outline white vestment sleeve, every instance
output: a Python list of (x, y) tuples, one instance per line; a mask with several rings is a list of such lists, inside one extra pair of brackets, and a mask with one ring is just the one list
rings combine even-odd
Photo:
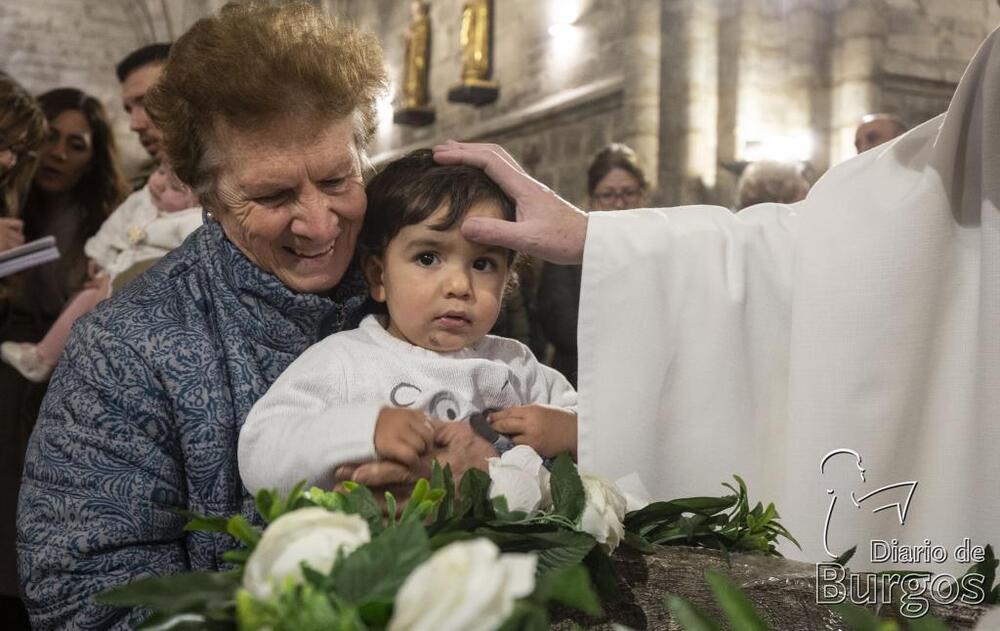
[(739, 472), (752, 486), (765, 484), (755, 456), (779, 446), (782, 439), (781, 423), (786, 413), (793, 212), (789, 206), (761, 205), (735, 215), (723, 208), (703, 206), (663, 209), (590, 213), (584, 260), (578, 333), (580, 418), (579, 453), (580, 467), (614, 479), (637, 471), (655, 499), (722, 493), (721, 483)]
[(382, 405), (370, 402), (347, 403), (348, 384), (343, 363), (335, 358), (334, 354), (324, 350), (322, 342), (309, 349), (286, 369), (252, 409), (240, 432), (238, 451), (239, 470), (244, 484), (250, 492), (275, 488), (285, 493), (301, 480), (306, 480), (307, 485), (330, 489), (334, 486), (334, 470), (342, 464), (375, 459), (373, 439), (375, 424)]
[[(962, 572), (969, 566), (953, 552), (963, 545), (996, 543), (1000, 527), (1000, 486), (1000, 157), (1000, 29), (989, 36), (964, 75), (946, 113), (889, 142), (832, 168), (815, 184), (806, 199), (792, 207), (758, 205), (735, 215), (708, 207), (591, 214), (585, 248), (579, 328), (580, 466), (614, 478), (636, 471), (657, 499), (722, 492), (718, 484), (735, 472), (747, 478), (752, 499), (775, 503), (787, 528), (802, 543), (802, 552), (784, 545), (781, 552), (814, 561), (829, 560), (857, 545), (850, 569)], [(888, 542), (915, 562), (881, 559), (876, 547)], [(939, 546), (945, 557), (923, 562), (915, 550)]]

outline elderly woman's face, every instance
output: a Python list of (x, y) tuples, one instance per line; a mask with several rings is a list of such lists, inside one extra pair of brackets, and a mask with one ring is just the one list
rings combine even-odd
[(366, 204), (358, 151), (354, 143), (350, 116), (318, 127), (294, 121), (254, 130), (238, 130), (223, 125), (217, 139), (225, 159), (217, 187), (221, 209), (212, 209), (228, 237), (255, 264), (278, 277), (289, 289), (304, 293), (317, 293), (331, 289), (338, 284), (352, 259)]

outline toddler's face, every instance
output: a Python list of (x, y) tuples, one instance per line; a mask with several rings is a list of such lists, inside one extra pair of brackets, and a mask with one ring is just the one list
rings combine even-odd
[(150, 176), (148, 186), (155, 206), (162, 212), (175, 212), (200, 205), (198, 199), (191, 189), (184, 185), (168, 167), (162, 165)]
[[(421, 347), (440, 352), (458, 350), (472, 345), (489, 332), (498, 317), (508, 274), (508, 251), (502, 248), (480, 245), (465, 239), (459, 231), (460, 222), (446, 232), (432, 229), (447, 214), (444, 206), (422, 223), (404, 227), (389, 243), (382, 257), (369, 260), (366, 269), (372, 297), (388, 305), (390, 334)], [(479, 202), (470, 208), (465, 218), (474, 216), (503, 219), (499, 205), (494, 202)]]

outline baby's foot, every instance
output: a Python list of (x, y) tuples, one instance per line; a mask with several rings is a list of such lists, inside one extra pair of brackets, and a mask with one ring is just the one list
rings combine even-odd
[(0, 345), (0, 359), (15, 368), (27, 379), (32, 382), (41, 383), (45, 382), (51, 375), (55, 366), (46, 362), (35, 344), (15, 342), (5, 342)]

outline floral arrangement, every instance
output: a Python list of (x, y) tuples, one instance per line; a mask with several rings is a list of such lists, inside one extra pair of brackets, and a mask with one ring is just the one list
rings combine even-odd
[(775, 520), (774, 507), (749, 509), (743, 482), (726, 498), (693, 498), (635, 506), (611, 480), (580, 473), (567, 455), (558, 456), (549, 471), (531, 447), (519, 446), (489, 461), (489, 474), (474, 469), (464, 474), (457, 489), (449, 469), (435, 466), (430, 480), (420, 480), (403, 506), (388, 492), (381, 506), (367, 487), (345, 482), (343, 492), (296, 488), (285, 498), (264, 490), (254, 500), (267, 527), (257, 528), (241, 515), (226, 518), (191, 515), (186, 530), (229, 533), (243, 545), (222, 555), (234, 569), (222, 572), (199, 572), (148, 578), (100, 594), (98, 602), (123, 607), (144, 607), (153, 611), (143, 628), (410, 630), (547, 629), (553, 604), (599, 617), (602, 603), (616, 598), (618, 585), (609, 555), (623, 542), (640, 551), (650, 551), (653, 545), (674, 543), (775, 554), (774, 538), (789, 535)]

